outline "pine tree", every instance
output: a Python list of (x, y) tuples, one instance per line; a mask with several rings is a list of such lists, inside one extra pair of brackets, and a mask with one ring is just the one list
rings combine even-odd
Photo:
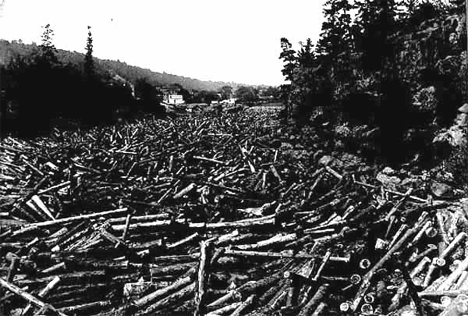
[(343, 53), (350, 53), (354, 48), (352, 39), (352, 21), (350, 12), (354, 7), (349, 0), (328, 0), (324, 3), (325, 8), (323, 12), (326, 20), (322, 26), (322, 32), (317, 47), (317, 53), (323, 57), (327, 57), (328, 61), (333, 64), (340, 59), (339, 56)]
[(292, 46), (290, 42), (285, 38), (281, 38), (281, 45), (282, 51), (279, 58), (283, 60), (284, 63), (282, 73), (286, 80), (292, 82), (293, 80), (293, 75), (297, 60), (296, 53), (292, 48)]
[(57, 50), (53, 43), (53, 37), (54, 33), (50, 26), (50, 24), (47, 24), (44, 28), (43, 34), (41, 36), (42, 43), (39, 47), (40, 49), (40, 53), (39, 57), (43, 63), (44, 62), (45, 62), (51, 65), (57, 63), (58, 63), (57, 52)]
[(297, 66), (297, 61), (296, 52), (292, 48), (291, 43), (285, 38), (281, 38), (281, 45), (282, 51), (279, 58), (283, 60), (283, 66), (282, 73), (286, 81), (290, 83), (281, 85), (280, 89), (281, 91), (281, 98), (285, 104), (285, 118), (288, 119), (290, 115), (292, 103), (291, 98), (293, 93), (292, 89), (294, 82), (294, 73)]
[(91, 30), (91, 26), (88, 26), (88, 34), (86, 46), (86, 50), (84, 66), (86, 75), (90, 77), (93, 75), (95, 70), (93, 56), (93, 40)]
[(393, 53), (389, 40), (392, 35), (396, 33), (396, 24), (397, 6), (394, 0), (360, 0), (355, 2), (359, 9), (356, 21), (361, 33), (358, 34), (360, 46), (359, 48), (362, 53), (362, 65), (365, 71), (380, 71), (387, 59), (392, 57)]
[[(334, 85), (333, 90), (340, 91), (343, 86), (352, 81), (353, 73), (352, 68), (356, 66), (353, 57), (356, 51), (354, 41), (354, 27), (351, 15), (351, 11), (355, 9), (354, 4), (349, 0), (327, 0), (324, 5), (324, 13), (325, 21), (322, 26), (322, 32), (318, 42), (316, 51), (320, 60), (320, 64), (326, 69), (322, 70), (326, 73), (326, 77)], [(336, 94), (343, 98), (342, 94), (336, 92)]]

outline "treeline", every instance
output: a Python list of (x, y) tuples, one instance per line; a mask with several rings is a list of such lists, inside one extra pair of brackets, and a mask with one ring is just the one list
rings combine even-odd
[(54, 126), (58, 126), (62, 123), (70, 124), (91, 125), (113, 122), (119, 117), (123, 117), (131, 108), (135, 109), (133, 92), (130, 84), (120, 77), (113, 75), (95, 64), (93, 56), (93, 41), (90, 27), (88, 31), (88, 37), (86, 45), (86, 53), (80, 63), (65, 63), (59, 60), (56, 48), (53, 43), (53, 31), (49, 25), (45, 25), (42, 37), (42, 43), (30, 53), (14, 54), (5, 65), (1, 65), (0, 74), (1, 90), (0, 115), (2, 132), (15, 132), (22, 136), (34, 136), (42, 132), (47, 132)]
[[(328, 115), (327, 119), (336, 124), (361, 125), (379, 129), (375, 141), (379, 155), (391, 161), (400, 161), (413, 152), (411, 146), (426, 146), (434, 130), (452, 124), (457, 108), (462, 105), (466, 91), (465, 80), (466, 73), (461, 61), (461, 52), (466, 49), (466, 33), (460, 31), (461, 15), (464, 9), (464, 1), (375, 0), (327, 0), (324, 6), (325, 20), (320, 38), (316, 44), (309, 39), (300, 44), (300, 48), (296, 51), (285, 37), (281, 39), (282, 52), (280, 56), (284, 63), (283, 74), (288, 83), (281, 87), (283, 101), (288, 104), (287, 116), (295, 118), (298, 125), (308, 124), (310, 115), (317, 109)], [(424, 128), (429, 131), (416, 142), (414, 136), (408, 143), (408, 132)], [(421, 92), (426, 87), (434, 87), (430, 96)], [(449, 63), (445, 63), (451, 56), (455, 57)], [(455, 23), (448, 19), (453, 15)], [(432, 102), (425, 102), (432, 97)]]
[(54, 127), (74, 128), (78, 126), (89, 126), (112, 123), (122, 119), (128, 119), (147, 113), (163, 115), (165, 110), (160, 104), (165, 93), (182, 95), (186, 103), (209, 103), (236, 97), (242, 103), (254, 103), (262, 99), (278, 97), (279, 91), (277, 87), (231, 85), (221, 82), (208, 82), (171, 75), (155, 73), (149, 70), (131, 66), (119, 61), (100, 60), (93, 57), (93, 37), (89, 26), (85, 54), (58, 50), (53, 43), (53, 30), (48, 24), (44, 29), (40, 45), (27, 45), (19, 41), (12, 42), (0, 41), (0, 127), (3, 136), (12, 132), (20, 136), (34, 136), (49, 131)]
[[(238, 88), (239, 84), (232, 82), (210, 81), (206, 81), (172, 74), (156, 72), (152, 70), (130, 65), (122, 61), (108, 60), (104, 59), (94, 58), (95, 64), (99, 67), (110, 70), (133, 83), (139, 79), (144, 78), (149, 83), (155, 86), (168, 86), (174, 84), (181, 86), (188, 90), (207, 91), (218, 91), (224, 86), (230, 86), (234, 89)], [(30, 44), (25, 44), (20, 40), (11, 42), (4, 40), (0, 40), (0, 63), (8, 63), (11, 59), (17, 55), (29, 55), (38, 49), (38, 45), (34, 43)], [(71, 64), (78, 65), (83, 62), (84, 54), (80, 53), (57, 49), (56, 52), (58, 60), (66, 64)]]

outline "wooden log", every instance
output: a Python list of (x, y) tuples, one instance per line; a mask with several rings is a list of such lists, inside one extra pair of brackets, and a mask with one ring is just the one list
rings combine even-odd
[[(227, 249), (225, 249), (224, 255), (228, 256), (251, 257), (258, 257), (281, 258), (304, 259), (320, 259), (323, 257), (315, 254), (299, 253), (295, 254), (291, 251), (284, 251), (280, 253), (276, 252), (247, 251)], [(350, 262), (351, 258), (349, 257), (344, 257), (330, 256), (328, 260), (335, 262), (342, 262), (346, 263)]]
[(438, 226), (443, 242), (447, 245), (449, 245), (450, 241), (445, 228), (445, 221), (443, 216), (441, 212), (436, 212), (436, 217)]
[(102, 311), (102, 310), (110, 307), (113, 305), (111, 301), (107, 300), (105, 301), (101, 301), (93, 302), (82, 304), (70, 306), (59, 308), (58, 311), (62, 313), (69, 313), (75, 315), (82, 315), (86, 314), (85, 312), (89, 310), (93, 310), (93, 313), (97, 311)]
[(233, 289), (226, 294), (214, 301), (207, 305), (207, 307), (212, 309), (215, 308), (219, 307), (225, 304), (231, 300), (233, 299), (238, 300), (239, 300), (242, 298), (240, 293), (239, 293), (237, 289)]
[[(60, 277), (57, 276), (44, 287), (37, 295), (40, 298), (45, 298), (48, 294), (50, 292), (55, 288), (60, 281)], [(29, 304), (23, 309), (22, 314), (24, 316), (28, 315), (29, 312), (32, 311), (33, 307), (31, 303), (27, 303)]]
[(324, 302), (321, 302), (317, 307), (313, 313), (312, 312), (312, 316), (326, 315), (325, 314), (326, 309), (328, 306), (328, 304)]
[(39, 190), (42, 185), (48, 180), (48, 176), (46, 176), (42, 178), (41, 179), (31, 191), (23, 198), (18, 201), (18, 202), (14, 204), (12, 210), (9, 212), (14, 215), (17, 211), (26, 216), (26, 218), (31, 219), (34, 223), (34, 218), (31, 216), (26, 212), (21, 209), (23, 205), (35, 195)]
[(206, 289), (209, 270), (209, 265), (210, 259), (206, 257), (208, 257), (207, 243), (204, 241), (200, 241), (200, 258), (198, 268), (196, 287), (195, 305), (194, 316), (203, 316), (205, 313), (205, 303)]
[(240, 302), (236, 302), (225, 306), (213, 311), (206, 314), (206, 316), (221, 316), (235, 310), (244, 303)]
[(89, 222), (84, 221), (71, 230), (66, 234), (58, 238), (55, 242), (47, 244), (51, 248), (52, 252), (57, 252), (65, 250), (67, 247), (82, 237), (87, 235), (92, 232), (92, 228)]
[[(254, 226), (275, 225), (275, 220), (274, 215), (270, 215), (261, 218), (241, 220), (233, 222), (204, 223), (189, 223), (185, 226), (189, 229), (205, 229), (209, 230), (226, 229), (247, 228), (256, 227)], [(176, 223), (177, 224), (185, 225), (185, 220), (178, 220), (174, 222), (172, 221), (158, 221), (146, 223), (134, 223), (130, 225), (130, 229), (133, 230), (148, 228), (155, 229), (159, 228), (163, 228), (170, 229), (172, 224)], [(113, 225), (112, 227), (114, 231), (123, 231), (126, 227), (123, 225)]]
[(123, 232), (122, 237), (122, 241), (126, 242), (124, 241), (127, 239), (128, 235), (129, 227), (132, 215), (132, 214), (129, 213), (126, 218), (124, 231)]
[[(91, 219), (110, 216), (114, 216), (114, 215), (128, 212), (128, 208), (121, 208), (118, 209), (107, 211), (97, 213), (87, 214), (72, 217), (57, 219), (52, 221), (48, 221), (30, 224), (26, 225), (26, 227), (32, 228), (32, 227), (36, 228), (40, 228), (53, 226), (58, 225), (62, 225), (66, 223), (70, 223), (87, 219)], [(122, 226), (122, 231), (124, 228)]]
[[(26, 292), (19, 287), (6, 281), (1, 278), (0, 279), (0, 285), (10, 291), (23, 298), (27, 301), (31, 303), (40, 308), (41, 308), (47, 305), (45, 303), (34, 296)], [(52, 306), (51, 308), (52, 310), (62, 316), (66, 316), (67, 315), (63, 312), (59, 311), (57, 312)]]
[(455, 271), (452, 272), (447, 278), (440, 286), (438, 289), (440, 291), (448, 290), (453, 284), (460, 276), (462, 272), (468, 269), (468, 257), (466, 257), (458, 266)]
[(50, 187), (46, 189), (40, 190), (36, 193), (39, 195), (41, 195), (54, 191), (59, 190), (66, 187), (70, 185), (70, 181), (65, 181), (61, 183)]
[[(9, 267), (7, 276), (6, 281), (11, 283), (17, 271), (19, 264), (21, 260), (18, 256), (14, 255), (13, 255), (11, 259), (11, 262)], [(8, 257), (7, 255), (6, 257)]]
[(172, 244), (166, 246), (168, 250), (169, 249), (175, 249), (185, 245), (199, 238), (200, 237), (199, 233), (195, 232), (195, 233), (186, 237)]
[(327, 252), (324, 257), (323, 256), (322, 262), (317, 271), (315, 276), (314, 276), (312, 280), (315, 281), (317, 281), (319, 277), (320, 277), (322, 272), (324, 268), (328, 262), (331, 256), (331, 251), (327, 251)]
[(181, 274), (191, 270), (193, 268), (197, 265), (193, 262), (188, 262), (186, 263), (181, 263), (167, 266), (163, 266), (151, 267), (150, 270), (152, 276), (171, 275)]
[(455, 249), (461, 242), (464, 239), (468, 236), (465, 232), (461, 232), (456, 236), (443, 252), (440, 254), (439, 259), (445, 259), (451, 252), (455, 250)]
[(40, 210), (41, 211), (50, 219), (53, 220), (55, 220), (55, 218), (47, 207), (42, 201), (38, 195), (34, 195), (31, 199)]
[[(353, 301), (351, 308), (354, 312), (358, 309), (361, 303), (361, 301), (368, 289), (370, 285), (370, 283), (376, 272), (379, 269), (399, 250), (403, 247), (406, 241), (419, 230), (423, 224), (421, 221), (412, 228), (406, 231), (402, 238), (397, 242), (395, 244), (375, 265), (368, 271), (364, 277), (360, 287)], [(422, 219), (425, 220), (425, 218)]]
[(412, 280), (411, 276), (408, 272), (404, 264), (399, 260), (397, 260), (398, 265), (403, 275), (403, 278), (408, 288), (408, 291), (411, 298), (416, 307), (417, 310), (420, 316), (425, 314), (421, 301), (420, 297), (418, 296), (418, 292)]
[(468, 295), (468, 290), (446, 290), (444, 291), (427, 291), (419, 292), (418, 295), (419, 297), (423, 298), (440, 297), (445, 296), (452, 297), (456, 297), (459, 295)]
[(98, 270), (94, 271), (86, 271), (72, 272), (61, 274), (55, 276), (47, 276), (39, 278), (31, 279), (25, 279), (17, 280), (16, 282), (19, 286), (23, 286), (44, 283), (52, 281), (57, 276), (61, 278), (61, 284), (75, 284), (79, 283), (83, 284), (88, 283), (93, 283), (105, 280), (106, 273), (105, 270)]
[[(132, 215), (130, 220), (134, 223), (147, 222), (149, 222), (157, 220), (165, 220), (170, 218), (170, 214), (168, 213), (162, 213), (158, 214), (144, 215), (138, 216)], [(123, 217), (119, 217), (111, 218), (107, 219), (107, 222), (112, 225), (123, 224), (127, 225), (126, 224), (129, 213), (127, 216)], [(157, 205), (152, 205), (155, 206)]]
[(224, 166), (228, 164), (225, 162), (210, 158), (199, 156), (193, 156), (193, 159), (209, 162), (216, 164), (224, 165)]
[(192, 183), (190, 184), (179, 192), (174, 195), (173, 198), (174, 199), (178, 199), (183, 197), (183, 196), (187, 194), (195, 188), (196, 188), (196, 184), (194, 183)]
[(329, 290), (330, 286), (330, 284), (326, 283), (324, 284), (323, 284), (319, 287), (314, 295), (307, 303), (302, 309), (298, 315), (299, 316), (305, 316), (309, 315), (316, 306), (320, 304)]
[(386, 216), (385, 218), (388, 222), (392, 216), (396, 216), (394, 214), (398, 211), (407, 199), (411, 194), (413, 190), (412, 188), (409, 188), (406, 193), (404, 193), (403, 197), (395, 204)]
[(278, 234), (266, 240), (263, 240), (258, 242), (254, 244), (249, 244), (236, 246), (236, 248), (242, 250), (257, 249), (266, 247), (270, 247), (280, 245), (284, 243), (295, 241), (297, 238), (297, 234), (295, 233), (291, 233), (293, 234), (282, 235), (284, 234)]
[[(408, 198), (413, 200), (414, 201), (419, 202), (425, 204), (428, 202), (426, 201), (428, 200), (417, 197), (418, 196), (409, 195)], [(379, 187), (377, 186), (372, 185), (359, 181), (354, 181), (354, 183), (367, 187), (371, 188), (376, 189)], [(403, 193), (396, 191), (388, 189), (384, 189), (385, 193), (386, 192), (400, 196), (405, 196), (405, 193)]]
[(186, 276), (179, 279), (171, 285), (165, 288), (157, 290), (133, 302), (132, 305), (136, 306), (137, 308), (141, 308), (160, 300), (165, 297), (171, 293), (176, 291), (189, 285), (193, 280), (193, 276)]
[(232, 316), (240, 316), (243, 311), (249, 306), (252, 304), (256, 296), (255, 294), (251, 294), (242, 304), (238, 306), (234, 312), (229, 315)]
[[(0, 312), (2, 312), (2, 308), (5, 307), (4, 302), (5, 302), (13, 298), (16, 294), (12, 292), (9, 292), (7, 293), (1, 297), (0, 298)], [(24, 291), (27, 292), (28, 292), (29, 288), (28, 286), (20, 288)]]
[(163, 298), (151, 305), (141, 313), (145, 314), (145, 315), (154, 313), (163, 308), (184, 300), (189, 296), (192, 295), (196, 287), (194, 282), (184, 287), (178, 291)]

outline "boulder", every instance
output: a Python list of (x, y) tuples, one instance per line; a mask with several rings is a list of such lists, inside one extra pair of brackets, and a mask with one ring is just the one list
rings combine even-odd
[(381, 172), (377, 175), (376, 180), (382, 183), (386, 188), (394, 190), (401, 184), (401, 179), (395, 176), (390, 176), (385, 174)]
[(467, 114), (468, 112), (468, 103), (463, 104), (459, 109), (458, 107), (458, 112)]
[(389, 168), (388, 166), (384, 168), (381, 172), (382, 174), (389, 175), (389, 176), (396, 175), (396, 171), (390, 167)]
[(465, 130), (461, 126), (455, 125), (446, 130), (442, 130), (439, 134), (437, 134), (433, 140), (433, 144), (437, 147), (443, 145), (445, 146), (448, 145), (453, 148), (454, 147), (458, 147), (462, 146), (466, 143)]
[(453, 195), (453, 188), (450, 186), (441, 182), (433, 181), (431, 185), (431, 191), (435, 196), (440, 198), (443, 197), (449, 197)]
[(428, 86), (430, 87), (423, 88), (416, 93), (413, 99), (413, 107), (415, 111), (420, 112), (428, 112), (434, 115), (437, 108), (436, 90), (434, 86)]
[(318, 162), (318, 165), (322, 166), (326, 166), (331, 165), (334, 160), (337, 160), (333, 157), (328, 155), (324, 155), (326, 156), (321, 157)]

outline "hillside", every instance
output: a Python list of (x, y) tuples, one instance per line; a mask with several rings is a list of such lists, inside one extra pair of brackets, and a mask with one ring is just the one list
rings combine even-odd
[[(236, 89), (240, 84), (232, 82), (210, 81), (205, 81), (167, 73), (161, 73), (135, 66), (129, 65), (122, 61), (106, 60), (95, 58), (96, 63), (104, 69), (110, 70), (125, 78), (134, 84), (141, 78), (145, 78), (150, 84), (158, 86), (164, 86), (174, 84), (179, 84), (187, 90), (198, 90), (217, 91), (222, 87), (228, 85)], [(23, 56), (29, 54), (39, 46), (32, 44), (25, 44), (21, 42), (15, 41), (10, 42), (5, 40), (0, 40), (0, 64), (5, 64), (9, 62), (11, 58), (18, 54)], [(82, 63), (84, 59), (85, 54), (58, 49), (58, 55), (59, 61), (65, 63), (69, 62), (73, 64), (78, 65)]]
[(437, 163), (449, 156), (464, 143), (465, 113), (457, 110), (466, 102), (466, 89), (467, 85), (465, 11), (463, 1), (359, 1), (338, 0), (327, 2), (324, 9), (326, 19), (319, 42), (304, 41), (299, 50), (294, 50), (287, 39), (283, 37), (281, 58), (284, 63), (283, 74), (291, 83), (284, 87), (289, 114), (299, 126), (313, 124), (318, 109), (322, 120), (329, 120), (336, 132), (335, 142), (337, 147), (344, 147), (370, 159), (382, 160), (395, 165), (415, 159), (419, 163)]

